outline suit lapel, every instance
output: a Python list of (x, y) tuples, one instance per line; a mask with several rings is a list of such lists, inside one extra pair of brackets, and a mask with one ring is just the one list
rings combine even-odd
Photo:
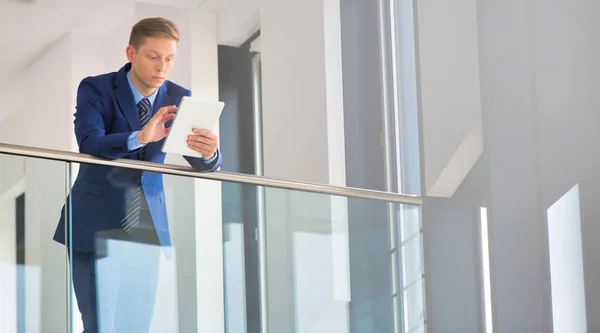
[(118, 71), (117, 76), (115, 82), (115, 87), (114, 94), (122, 112), (127, 120), (128, 124), (132, 131), (136, 131), (141, 129), (139, 118), (131, 89), (127, 80), (126, 73), (130, 69), (131, 65), (128, 63), (122, 68)]
[[(141, 127), (136, 105), (125, 73), (130, 70), (131, 66), (128, 62), (124, 67), (120, 69), (115, 80), (115, 88), (114, 93), (119, 106), (127, 121), (132, 131), (141, 130)], [(159, 89), (156, 99), (153, 105), (153, 116), (161, 107), (171, 105), (171, 97), (164, 83)]]

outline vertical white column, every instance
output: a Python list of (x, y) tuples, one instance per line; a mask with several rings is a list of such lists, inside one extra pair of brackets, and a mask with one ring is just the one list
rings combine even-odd
[[(223, 264), (223, 230), (221, 190), (221, 183), (207, 180), (195, 180), (196, 240), (196, 262), (198, 306), (198, 331), (225, 332)], [(219, 96), (218, 86), (218, 64), (217, 21), (216, 14), (194, 10), (191, 14), (190, 30), (191, 74), (191, 86), (194, 96), (211, 100), (218, 100)], [(214, 132), (219, 136), (219, 129), (215, 127)]]
[(8, 171), (4, 165), (12, 158), (4, 155), (0, 155), (0, 194), (0, 294), (3, 295), (0, 301), (0, 330), (12, 332), (17, 330), (17, 292), (16, 288), (17, 282), (17, 268), (15, 254), (16, 245), (15, 210), (15, 199), (10, 187), (5, 185)]
[[(264, 175), (269, 177), (338, 185), (345, 185), (345, 159), (339, 0), (260, 0), (261, 32), (263, 145)], [(267, 252), (269, 331), (287, 331), (309, 327), (316, 333), (333, 329), (342, 332), (346, 330), (348, 319), (347, 302), (351, 300), (348, 261), (347, 205), (345, 198), (332, 198), (325, 196), (266, 189)], [(319, 234), (318, 228), (325, 228), (325, 236)], [(319, 263), (323, 269), (315, 271), (315, 263)], [(303, 283), (311, 275), (313, 283)]]
[[(343, 111), (342, 96), (339, 0), (280, 1), (274, 0), (262, 0), (260, 4), (263, 105), (264, 170), (266, 176), (293, 180), (340, 184), (345, 184), (343, 132)], [(330, 170), (330, 165), (336, 166), (334, 170)]]

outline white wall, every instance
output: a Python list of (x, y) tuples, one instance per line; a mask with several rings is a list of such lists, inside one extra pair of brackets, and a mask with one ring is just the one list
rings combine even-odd
[(600, 226), (597, 222), (600, 215), (598, 200), (600, 196), (600, 160), (598, 153), (600, 138), (600, 102), (595, 84), (600, 73), (600, 66), (597, 61), (600, 48), (596, 40), (596, 33), (599, 27), (596, 18), (600, 10), (600, 4), (593, 1), (577, 0), (573, 1), (559, 0), (548, 2), (534, 0), (529, 5), (533, 10), (531, 29), (535, 43), (529, 43), (532, 55), (531, 72), (534, 76), (535, 84), (531, 91), (535, 99), (537, 137), (539, 152), (539, 177), (541, 185), (541, 204), (543, 209), (547, 209), (578, 183), (580, 194), (581, 223), (584, 275), (588, 332), (600, 331), (600, 256), (600, 246), (595, 236), (600, 233)]
[[(483, 135), (486, 174), (476, 177), (484, 187), (490, 215), (490, 243), (493, 319), (495, 331), (551, 332), (553, 328), (549, 258), (547, 209), (577, 184), (580, 190), (581, 221), (587, 329), (591, 332), (600, 330), (598, 294), (600, 289), (597, 277), (600, 270), (599, 249), (594, 235), (599, 233), (597, 218), (600, 214), (597, 201), (600, 178), (597, 172), (600, 162), (596, 156), (600, 120), (597, 110), (600, 104), (594, 83), (600, 73), (596, 60), (599, 51), (594, 39), (598, 27), (595, 18), (600, 8), (597, 3), (586, 1), (528, 1), (477, 2), (481, 88)], [(471, 241), (468, 231), (455, 226), (442, 239), (460, 244)], [(428, 290), (429, 296), (464, 308), (476, 303), (442, 297), (434, 286)], [(458, 322), (434, 313), (428, 320), (443, 327), (460, 327)], [(430, 262), (428, 276), (439, 284), (435, 277), (444, 272), (441, 266), (431, 265), (433, 257), (425, 257)], [(478, 257), (475, 252), (451, 257), (459, 263), (468, 264)], [(442, 248), (430, 242), (429, 256)], [(471, 207), (475, 208), (481, 201), (472, 198)], [(457, 207), (449, 207), (448, 212), (456, 211)], [(448, 254), (438, 253), (439, 259)]]
[(65, 124), (70, 121), (71, 115), (68, 111), (71, 107), (70, 75), (72, 58), (71, 49), (72, 41), (68, 35), (60, 39), (45, 52), (43, 57), (34, 62), (23, 74), (23, 87), (27, 87), (27, 96), (20, 108), (4, 120), (0, 126), (0, 142), (47, 148), (70, 150), (70, 132)]
[(482, 152), (481, 123), (481, 98), (479, 80), (480, 71), (479, 64), (476, 0), (464, 0), (444, 1), (426, 0), (415, 2), (416, 10), (419, 79), (418, 86), (421, 95), (422, 137), (425, 194), (438, 197), (451, 197)]
[(132, 27), (135, 24), (135, 20), (133, 16), (134, 4), (131, 4), (131, 8), (128, 10), (130, 14), (129, 17), (125, 18), (120, 24), (113, 26), (111, 31), (107, 32), (104, 38), (104, 47), (105, 53), (104, 68), (108, 71), (116, 71), (120, 68), (127, 62), (126, 53), (125, 53)]
[(260, 28), (260, 21), (259, 0), (227, 0), (225, 5), (219, 9), (218, 16), (218, 37), (219, 45), (239, 46), (244, 42)]
[(0, 88), (0, 99), (6, 101), (3, 112), (0, 115), (0, 123), (9, 115), (20, 107), (24, 101), (25, 93), (23, 83), (23, 77), (18, 77), (12, 80), (3, 82)]
[[(482, 332), (480, 304), (481, 289), (478, 259), (476, 205), (472, 204), (474, 200), (467, 192), (473, 191), (472, 184), (462, 184), (452, 199), (425, 197), (423, 208), (423, 238), (425, 275), (426, 311), (427, 327), (429, 332), (436, 332), (441, 331), (451, 333), (474, 332)], [(472, 177), (467, 177), (466, 182), (473, 182)]]
[[(540, 9), (533, 2), (513, 1), (504, 1), (500, 3), (479, 3), (480, 44), (482, 76), (483, 127), (485, 149), (489, 157), (490, 237), (490, 263), (492, 287), (492, 306), (495, 329), (499, 331), (524, 330), (530, 332), (550, 332), (551, 328), (550, 288), (545, 210), (541, 204), (542, 182), (540, 176), (540, 159), (539, 124), (540, 98), (535, 93), (538, 58), (533, 47), (535, 41), (547, 38), (546, 32), (539, 34), (533, 30), (532, 14)], [(508, 18), (513, 23), (508, 26), (504, 24)]]
[[(597, 110), (600, 104), (594, 83), (600, 74), (596, 59), (599, 53), (598, 44), (593, 42), (598, 27), (595, 18), (600, 9), (596, 2), (559, 0), (553, 1), (528, 0), (470, 3), (465, 13), (476, 11), (476, 27), (448, 24), (446, 19), (434, 21), (441, 13), (424, 12), (421, 7), (438, 8), (441, 3), (419, 2), (419, 37), (427, 36), (430, 43), (437, 42), (438, 55), (431, 55), (432, 45), (419, 50), (421, 57), (421, 75), (430, 76), (435, 70), (442, 75), (436, 83), (456, 86), (440, 92), (443, 101), (447, 93), (463, 87), (466, 80), (448, 80), (444, 73), (455, 71), (454, 64), (446, 61), (478, 44), (480, 66), (481, 96), (467, 95), (467, 99), (482, 98), (482, 134), (484, 146), (484, 172), (468, 176), (478, 185), (467, 190), (470, 197), (465, 202), (457, 192), (443, 208), (425, 205), (424, 210), (435, 209), (447, 219), (459, 218), (440, 228), (443, 218), (424, 219), (424, 229), (428, 284), (428, 320), (431, 330), (441, 326), (450, 331), (476, 331), (480, 314), (479, 299), (471, 297), (471, 291), (455, 292), (445, 284), (451, 281), (475, 281), (472, 263), (479, 260), (478, 248), (471, 245), (476, 231), (475, 216), (458, 216), (465, 203), (474, 213), (485, 200), (491, 216), (489, 220), (493, 318), (495, 331), (552, 332), (551, 286), (549, 262), (547, 209), (575, 186), (579, 184), (587, 329), (591, 332), (600, 330), (598, 294), (600, 289), (597, 277), (600, 271), (599, 250), (595, 237), (600, 231), (596, 222), (600, 212), (597, 204), (600, 160), (596, 157), (600, 119)], [(433, 97), (423, 92), (425, 154), (432, 154), (426, 119)], [(458, 111), (443, 122), (452, 125), (456, 121), (466, 125), (469, 121)], [(467, 318), (452, 315), (457, 309), (470, 309)], [(467, 45), (459, 41), (471, 38), (475, 32), (478, 36), (476, 43)], [(451, 12), (454, 16), (466, 2), (456, 1)], [(445, 267), (443, 260), (452, 260), (456, 267)], [(431, 24), (423, 36), (422, 22)], [(471, 72), (458, 66), (459, 72), (469, 76)], [(464, 19), (471, 22), (470, 17), (456, 16), (456, 20)], [(461, 50), (443, 50), (452, 46)], [(425, 158), (425, 169), (431, 166)], [(450, 272), (452, 280), (444, 279)]]
[(424, 203), (423, 208), (423, 247), (425, 271), (427, 329), (432, 332), (479, 332), (483, 330), (480, 296), (480, 276), (477, 217), (477, 213), (482, 202), (483, 185), (486, 181), (486, 164), (480, 161), (476, 164), (483, 150), (483, 140), (481, 130), (481, 101), (478, 18), (475, 0), (436, 1), (429, 0), (415, 2), (417, 73), (422, 129), (422, 166)]

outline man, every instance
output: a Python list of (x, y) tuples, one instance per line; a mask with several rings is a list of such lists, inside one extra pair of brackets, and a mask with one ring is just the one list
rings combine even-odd
[[(148, 332), (153, 314), (161, 248), (171, 246), (165, 203), (162, 175), (158, 173), (82, 164), (67, 205), (63, 208), (54, 239), (63, 244), (70, 244), (74, 290), (82, 317), (85, 333), (104, 332)], [(161, 18), (147, 18), (137, 23), (132, 29), (126, 52), (128, 63), (117, 72), (86, 78), (79, 84), (75, 117), (75, 132), (80, 152), (110, 159), (122, 158), (162, 163), (166, 157), (161, 148), (178, 104), (183, 96), (191, 96), (191, 92), (167, 80), (173, 66), (179, 39), (179, 31), (174, 22)], [(216, 136), (207, 129), (194, 129), (188, 138), (188, 146), (202, 154), (202, 158), (185, 157), (192, 167), (200, 171), (214, 171), (222, 164)], [(70, 230), (65, 230), (65, 220), (69, 215), (72, 221)], [(70, 240), (66, 242), (65, 233), (69, 231)]]

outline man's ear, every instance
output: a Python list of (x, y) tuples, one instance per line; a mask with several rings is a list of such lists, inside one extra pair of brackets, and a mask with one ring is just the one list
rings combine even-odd
[(126, 56), (128, 61), (130, 62), (132, 61), (134, 57), (137, 52), (135, 48), (131, 45), (128, 45), (126, 49)]

